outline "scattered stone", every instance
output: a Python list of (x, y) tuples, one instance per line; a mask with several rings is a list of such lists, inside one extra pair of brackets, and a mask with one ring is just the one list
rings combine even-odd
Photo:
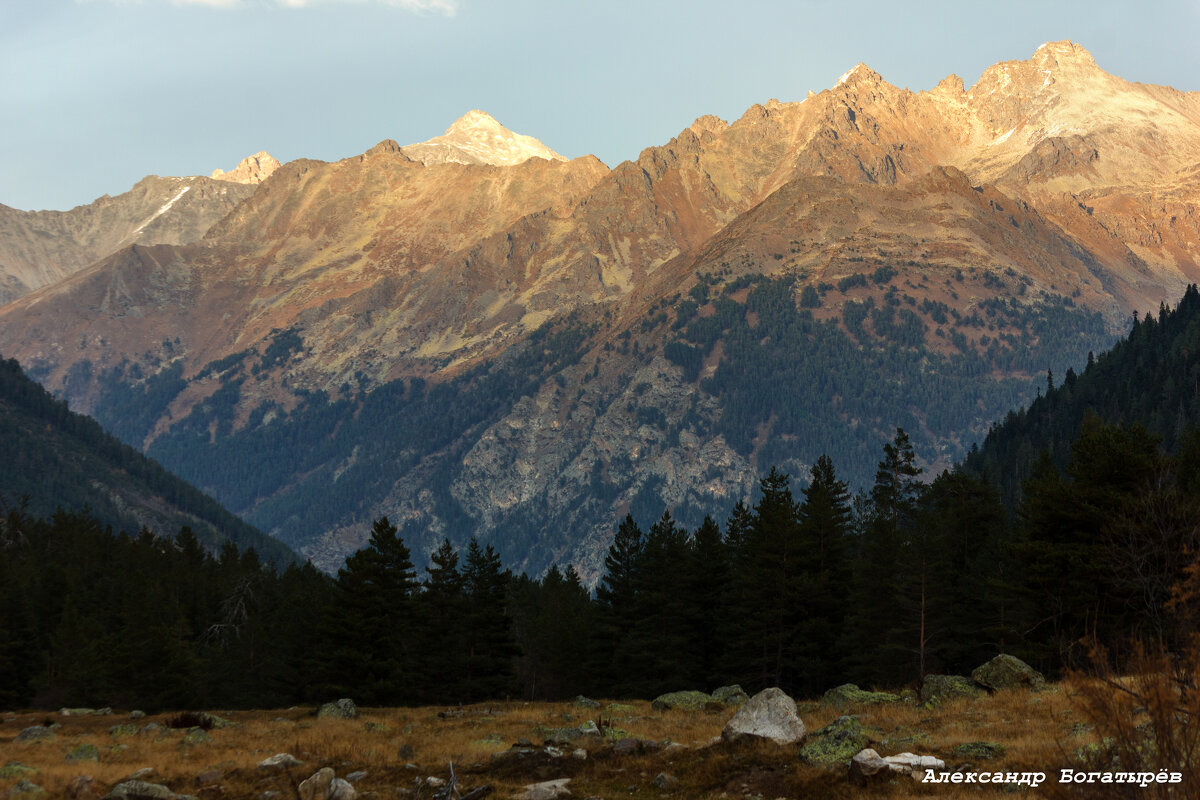
[(579, 731), (582, 735), (589, 736), (597, 736), (601, 735), (601, 731), (595, 722), (591, 720), (587, 720), (579, 726)]
[(99, 716), (107, 716), (112, 715), (113, 711), (112, 707), (102, 707), (94, 711), (94, 715)]
[(592, 709), (598, 709), (602, 707), (601, 703), (595, 700), (593, 700), (582, 695), (578, 695), (573, 701), (573, 703), (576, 707)]
[(23, 729), (15, 738), (15, 742), (36, 742), (52, 740), (55, 736), (53, 729), (46, 726), (33, 726)]
[(99, 761), (99, 751), (96, 745), (88, 743), (84, 743), (76, 746), (69, 751), (66, 756), (66, 761)]
[(580, 760), (587, 760), (588, 756), (588, 750), (581, 748), (577, 748), (572, 751), (571, 755), (573, 759)]
[(44, 797), (46, 792), (38, 785), (26, 778), (20, 778), (9, 790), (4, 793), (4, 798), (20, 798), (23, 800)]
[(192, 746), (211, 743), (213, 740), (212, 736), (202, 728), (190, 728), (183, 738), (182, 743), (187, 746)]
[(298, 788), (300, 800), (354, 800), (358, 793), (349, 782), (336, 776), (333, 768), (325, 767), (320, 770), (301, 783)]
[(849, 770), (849, 778), (851, 782), (861, 786), (898, 776), (911, 776), (917, 779), (923, 779), (926, 771), (933, 769), (945, 769), (945, 762), (932, 756), (923, 756), (911, 753), (902, 753), (894, 756), (882, 757), (873, 749), (866, 748), (854, 755), (851, 760)]
[(176, 794), (164, 785), (151, 783), (140, 780), (128, 780), (118, 784), (105, 796), (105, 800), (176, 800)]
[(101, 796), (101, 791), (96, 782), (95, 778), (89, 775), (78, 775), (71, 780), (67, 787), (69, 795), (73, 800), (98, 800)]
[(1017, 658), (1006, 654), (1000, 654), (986, 663), (976, 668), (971, 674), (972, 679), (978, 684), (991, 692), (1003, 689), (1017, 688), (1036, 689), (1044, 687), (1046, 682), (1043, 675), (1035, 670), (1031, 666)]
[(59, 710), (59, 715), (69, 717), (78, 716), (87, 716), (96, 714), (97, 710), (90, 708), (68, 708), (64, 707)]
[(670, 790), (678, 787), (680, 781), (674, 775), (665, 772), (661, 772), (653, 779), (652, 784), (658, 788)]
[(726, 725), (722, 733), (724, 739), (731, 742), (748, 736), (769, 739), (779, 744), (791, 744), (802, 740), (806, 734), (806, 729), (798, 714), (795, 701), (778, 687), (765, 689), (746, 701)]
[(932, 706), (936, 706), (947, 700), (960, 697), (973, 698), (980, 696), (984, 693), (972, 680), (962, 676), (950, 675), (928, 675), (921, 686), (920, 697), (922, 701)]
[(424, 780), (425, 785), (431, 788), (437, 789), (445, 786), (446, 781), (439, 777), (433, 776), (427, 776)]
[(346, 780), (351, 783), (357, 783), (365, 779), (368, 775), (367, 771), (360, 770), (349, 773), (346, 777)]
[(558, 747), (548, 745), (544, 748), (544, 752), (551, 758), (562, 758), (564, 755), (564, 750)]
[(822, 697), (821, 702), (826, 705), (835, 707), (843, 711), (851, 706), (875, 705), (900, 702), (901, 697), (895, 694), (884, 692), (875, 692), (863, 690), (854, 684), (848, 683), (828, 690)]
[(849, 780), (856, 785), (863, 786), (881, 780), (891, 778), (891, 766), (873, 749), (867, 748), (860, 751), (851, 758), (849, 769)]
[(927, 770), (945, 770), (945, 762), (932, 756), (926, 756), (905, 752), (897, 755), (884, 757), (894, 773), (910, 775), (918, 779), (923, 778)]
[(638, 755), (650, 752), (655, 752), (661, 749), (661, 745), (657, 742), (650, 740), (646, 740), (634, 738), (626, 738), (615, 742), (612, 746), (612, 754), (622, 756)]
[(708, 703), (713, 702), (713, 697), (703, 692), (697, 691), (679, 691), (661, 695), (652, 701), (651, 708), (658, 711), (680, 709), (690, 711), (696, 711), (703, 710)]
[(155, 768), (145, 767), (139, 769), (130, 775), (127, 780), (131, 780), (135, 781), (144, 780), (149, 777), (156, 774)]
[[(137, 731), (139, 735), (148, 736), (163, 733), (168, 730), (162, 723), (152, 722), (143, 726)], [(122, 728), (125, 726), (117, 726)], [(137, 726), (129, 726), (133, 728)]]
[(26, 765), (16, 761), (10, 761), (0, 768), (0, 779), (9, 780), (35, 774), (38, 770), (34, 767)]
[(257, 768), (261, 770), (278, 769), (284, 769), (299, 766), (304, 763), (288, 753), (283, 752), (267, 758), (258, 763)]
[(206, 729), (220, 729), (225, 728), (238, 727), (238, 723), (211, 713), (203, 712), (186, 712), (192, 719), (192, 724), (173, 725), (172, 727), (200, 727)]
[(109, 734), (115, 738), (135, 735), (139, 733), (139, 726), (132, 723), (123, 723), (109, 727)]
[(827, 767), (845, 767), (854, 755), (867, 747), (870, 742), (869, 737), (857, 719), (849, 716), (841, 716), (828, 725), (810, 734), (805, 744), (800, 751), (800, 758), (807, 763)]
[(556, 800), (560, 798), (571, 797), (573, 793), (566, 787), (571, 778), (560, 779), (527, 785), (522, 793), (517, 796), (517, 800)]
[(322, 705), (318, 711), (317, 718), (348, 719), (352, 719), (356, 718), (358, 714), (357, 709), (353, 701), (349, 698), (342, 698), (336, 701)]
[(713, 691), (712, 696), (713, 699), (728, 707), (737, 707), (742, 705), (750, 699), (748, 694), (739, 685), (735, 684), (733, 685), (720, 687)]
[(134, 709), (129, 714), (129, 718), (132, 720), (138, 720), (143, 719), (146, 715), (144, 711)]
[(224, 775), (220, 769), (211, 769), (200, 774), (196, 777), (196, 781), (199, 786), (210, 786), (219, 784)]
[(1007, 750), (1000, 743), (981, 741), (957, 744), (952, 750), (952, 754), (957, 758), (970, 759), (989, 759), (1003, 756)]

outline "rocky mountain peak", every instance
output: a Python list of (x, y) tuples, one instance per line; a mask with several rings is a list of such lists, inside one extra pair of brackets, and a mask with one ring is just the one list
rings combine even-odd
[(855, 87), (862, 84), (871, 85), (876, 85), (885, 81), (882, 77), (863, 62), (859, 62), (853, 68), (842, 75), (838, 80), (836, 86), (842, 86)]
[(1048, 42), (1041, 45), (1034, 53), (1032, 60), (1039, 68), (1052, 68), (1062, 66), (1073, 66), (1096, 67), (1095, 61), (1091, 53), (1080, 45), (1066, 40), (1055, 42)]
[(513, 132), (505, 127), (489, 114), (479, 110), (471, 110), (455, 121), (442, 135), (421, 143), (407, 145), (402, 151), (409, 157), (427, 165), (449, 163), (503, 166), (513, 166), (534, 157), (557, 161), (568, 161), (565, 157), (552, 150), (535, 138)]
[(214, 170), (210, 177), (213, 179), (237, 183), (256, 185), (261, 183), (281, 166), (280, 162), (265, 151), (261, 151), (245, 158), (231, 171), (227, 172), (221, 169)]

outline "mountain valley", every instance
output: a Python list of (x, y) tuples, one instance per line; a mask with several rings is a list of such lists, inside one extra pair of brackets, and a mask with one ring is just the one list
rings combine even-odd
[(594, 581), (618, 520), (628, 513), (649, 521), (665, 506), (691, 528), (707, 513), (723, 519), (772, 464), (800, 476), (824, 453), (856, 487), (869, 482), (881, 444), (903, 427), (930, 473), (955, 463), (1010, 409), (1029, 401), (1050, 373), (1076, 369), (1126, 330), (1131, 315), (1174, 303), (1200, 275), (1200, 93), (1132, 83), (1106, 73), (1075, 43), (1044, 44), (1027, 60), (996, 64), (969, 89), (953, 75), (928, 92), (900, 90), (860, 63), (831, 88), (798, 102), (767, 101), (731, 123), (702, 116), (671, 140), (611, 169), (589, 155), (569, 160), (474, 110), (429, 142), (402, 147), (390, 140), (339, 162), (245, 163), (233, 172), (261, 184), (199, 178), (147, 178), (129, 193), (68, 212), (0, 212), (0, 256), (9, 303), (0, 308), (0, 351), (80, 410), (330, 571), (363, 543), (372, 519), (387, 513), (422, 558), (444, 538), (491, 542), (518, 570), (572, 563)]

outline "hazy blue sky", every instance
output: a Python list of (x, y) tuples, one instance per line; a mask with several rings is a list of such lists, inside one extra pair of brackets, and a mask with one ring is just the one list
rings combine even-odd
[(144, 174), (187, 175), (232, 168), (241, 158), (263, 148), (283, 161), (303, 157), (333, 160), (360, 153), (386, 137), (407, 144), (439, 135), (459, 115), (475, 107), (570, 157), (593, 153), (611, 166), (665, 141), (704, 113), (735, 119), (750, 105), (772, 98), (792, 101), (829, 87), (851, 66), (862, 60), (894, 84), (921, 91), (954, 72), (971, 85), (992, 62), (1027, 58), (1045, 40), (1071, 39), (1090, 49), (1102, 69), (1132, 80), (1200, 90), (1200, 4), (1199, 0), (1051, 2), (883, 2), (876, 0), (777, 2), (762, 0), (668, 2), (603, 0), (0, 0), (0, 203), (24, 209), (64, 208), (125, 191)]

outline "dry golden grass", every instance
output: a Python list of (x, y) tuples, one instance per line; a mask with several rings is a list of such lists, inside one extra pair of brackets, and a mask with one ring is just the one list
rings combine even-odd
[[(801, 764), (796, 746), (710, 744), (732, 713), (654, 711), (645, 701), (631, 701), (596, 711), (562, 703), (503, 703), (448, 709), (363, 709), (354, 721), (317, 719), (311, 709), (217, 712), (237, 726), (211, 730), (212, 742), (186, 746), (182, 731), (114, 738), (109, 727), (129, 720), (122, 715), (102, 717), (64, 717), (47, 712), (8, 714), (0, 726), (0, 766), (15, 760), (39, 770), (29, 777), (53, 797), (69, 797), (68, 786), (77, 775), (91, 775), (102, 792), (144, 766), (155, 770), (151, 780), (199, 797), (254, 798), (270, 788), (295, 798), (294, 784), (326, 765), (342, 776), (361, 770), (368, 774), (357, 785), (361, 796), (381, 798), (430, 798), (433, 791), (418, 784), (424, 776), (449, 777), (452, 763), (465, 790), (491, 783), (496, 798), (515, 796), (525, 784), (569, 776), (574, 797), (631, 798), (848, 797), (852, 796), (965, 798), (1001, 794), (1001, 787), (933, 785), (904, 780), (860, 790), (849, 783), (844, 770), (828, 771)], [(964, 766), (952, 753), (955, 745), (980, 741), (997, 742), (1007, 749), (1002, 756), (970, 765), (976, 772), (1046, 772), (1052, 781), (1075, 749), (1095, 739), (1094, 735), (1072, 736), (1072, 725), (1083, 720), (1073, 704), (1073, 689), (1060, 685), (1042, 693), (1003, 692), (973, 700), (955, 700), (931, 711), (899, 703), (850, 709), (870, 731), (876, 749), (885, 755), (906, 751), (937, 755), (951, 768)], [(636, 738), (685, 745), (639, 755), (614, 756), (608, 742), (583, 738), (571, 746), (588, 750), (586, 761), (566, 756), (498, 766), (491, 758), (523, 737), (539, 745), (554, 730), (601, 718)], [(13, 740), (22, 729), (49, 720), (62, 724), (54, 740), (39, 743), (18, 743)], [(816, 703), (801, 703), (802, 717), (811, 733), (844, 713)], [(260, 760), (287, 751), (305, 763), (289, 772), (263, 772), (256, 768)], [(100, 751), (99, 762), (66, 762), (66, 753), (80, 743), (93, 743)], [(651, 784), (657, 773), (665, 771), (679, 777), (680, 786), (670, 793)], [(17, 780), (0, 778), (0, 796)], [(138, 722), (164, 722), (171, 715), (157, 715)], [(397, 756), (404, 746), (412, 747), (412, 757)]]

